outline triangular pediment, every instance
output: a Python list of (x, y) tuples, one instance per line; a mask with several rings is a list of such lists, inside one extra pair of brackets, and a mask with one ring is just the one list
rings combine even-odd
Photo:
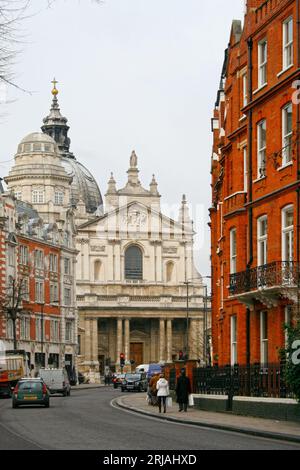
[[(170, 228), (179, 233), (182, 232), (182, 225), (178, 222), (164, 215), (160, 212), (138, 201), (133, 201), (116, 209), (110, 211), (101, 216), (87, 222), (79, 226), (78, 229), (81, 230), (88, 229), (93, 230), (93, 227), (96, 231), (99, 225), (111, 227), (115, 226), (122, 231), (138, 227), (140, 231), (151, 231), (152, 229), (160, 231), (168, 231)], [(191, 235), (194, 233), (192, 229), (188, 231), (185, 226), (185, 232)], [(149, 218), (151, 218), (151, 222), (149, 226)]]

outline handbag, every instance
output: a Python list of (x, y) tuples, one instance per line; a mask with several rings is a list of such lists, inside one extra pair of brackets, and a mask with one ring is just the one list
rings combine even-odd
[(172, 397), (168, 396), (166, 400), (166, 406), (169, 408), (173, 407), (172, 406)]
[(193, 394), (190, 394), (188, 398), (189, 398), (189, 406), (192, 407), (194, 406), (194, 399)]

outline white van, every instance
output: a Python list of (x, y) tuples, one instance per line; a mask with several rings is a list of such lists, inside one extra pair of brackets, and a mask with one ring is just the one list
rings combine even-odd
[(145, 364), (137, 366), (135, 372), (138, 373), (147, 373), (149, 369), (149, 364)]
[(67, 372), (64, 368), (59, 369), (55, 369), (43, 368), (39, 372), (39, 376), (43, 379), (51, 394), (60, 393), (64, 396), (70, 396), (71, 388)]

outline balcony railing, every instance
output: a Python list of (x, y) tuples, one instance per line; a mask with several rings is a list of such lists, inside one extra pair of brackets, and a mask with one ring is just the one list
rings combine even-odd
[(300, 273), (299, 264), (295, 262), (275, 262), (230, 275), (230, 295), (232, 296), (254, 291), (263, 290), (277, 287), (280, 288), (293, 288), (298, 286), (300, 281)]

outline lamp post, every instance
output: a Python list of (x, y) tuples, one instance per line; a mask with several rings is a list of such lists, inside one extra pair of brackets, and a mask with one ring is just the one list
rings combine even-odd
[(184, 282), (187, 288), (186, 293), (186, 329), (185, 348), (187, 358), (189, 358), (189, 313), (189, 285), (192, 284), (193, 281), (200, 280), (199, 278), (191, 278)]
[[(44, 310), (45, 302), (40, 302), (41, 310), (41, 359), (43, 362), (44, 346)], [(46, 361), (44, 361), (44, 368), (46, 365)]]

